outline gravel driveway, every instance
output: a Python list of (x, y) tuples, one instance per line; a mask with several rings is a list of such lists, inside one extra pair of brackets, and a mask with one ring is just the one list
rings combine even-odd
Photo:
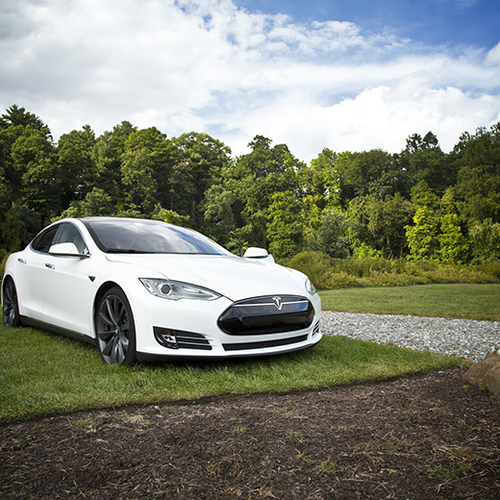
[(473, 361), (480, 361), (490, 349), (500, 344), (500, 321), (484, 321), (392, 315), (361, 314), (323, 311), (322, 322), (322, 329), (324, 334), (345, 336), (357, 339), (386, 344), (393, 344), (402, 347), (420, 350), (427, 350), (446, 355), (468, 358)]

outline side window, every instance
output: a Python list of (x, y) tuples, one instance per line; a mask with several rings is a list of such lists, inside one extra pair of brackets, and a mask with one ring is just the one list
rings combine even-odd
[(70, 242), (75, 244), (80, 254), (87, 254), (88, 250), (86, 245), (79, 231), (73, 224), (69, 223), (63, 223), (58, 233), (56, 238), (55, 243), (66, 243)]
[(60, 226), (58, 225), (50, 228), (38, 235), (34, 240), (31, 245), (34, 250), (41, 252), (48, 253), (49, 249), (51, 246), (55, 236)]

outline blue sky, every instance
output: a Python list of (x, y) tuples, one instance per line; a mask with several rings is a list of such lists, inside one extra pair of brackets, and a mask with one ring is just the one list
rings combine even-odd
[(409, 134), (435, 132), (443, 149), (449, 152), (463, 132), (500, 122), (500, 0), (303, 0), (15, 0), (2, 0), (0, 7), (0, 111), (16, 103), (41, 117), (50, 127), (56, 140), (62, 134), (89, 124), (98, 135), (126, 119), (139, 128), (155, 126), (170, 137), (191, 131), (206, 132), (229, 145), (236, 156), (248, 151), (247, 144), (258, 134), (288, 145), (294, 155), (307, 162), (316, 157), (325, 146), (335, 151), (361, 151), (379, 147), (392, 153), (402, 150)]
[(235, 3), (251, 12), (261, 12), (275, 15), (279, 13), (288, 14), (297, 21), (304, 22), (335, 20), (354, 22), (363, 29), (378, 32), (387, 30), (402, 38), (408, 38), (427, 45), (452, 45), (467, 44), (491, 48), (497, 44), (500, 31), (500, 2), (495, 0), (325, 0), (239, 0)]

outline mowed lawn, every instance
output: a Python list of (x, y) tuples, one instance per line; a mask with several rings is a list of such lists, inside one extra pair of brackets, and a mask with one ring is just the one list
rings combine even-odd
[[(0, 325), (0, 421), (14, 421), (38, 415), (140, 403), (163, 404), (180, 399), (189, 400), (226, 394), (246, 394), (323, 388), (343, 384), (362, 383), (423, 373), (458, 365), (467, 365), (468, 361), (426, 352), (416, 351), (340, 337), (325, 336), (315, 348), (283, 355), (259, 358), (211, 361), (185, 361), (144, 364), (128, 367), (110, 366), (102, 364), (97, 348), (73, 340), (30, 328), (10, 328)], [(349, 289), (321, 292), (324, 309), (343, 311), (394, 314), (409, 314), (480, 319), (499, 319), (500, 285), (432, 285), (401, 288)]]
[(500, 321), (500, 284), (434, 284), (403, 287), (360, 288), (340, 289), (319, 292), (322, 299), (322, 306), (324, 310), (365, 313), (442, 317), (496, 321)]

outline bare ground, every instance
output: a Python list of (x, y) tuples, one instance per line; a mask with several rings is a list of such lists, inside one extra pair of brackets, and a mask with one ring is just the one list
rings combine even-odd
[(53, 416), (0, 426), (0, 498), (73, 499), (321, 499), (500, 499), (500, 401), (486, 391), (465, 384), (462, 370), (457, 368), (438, 373), (374, 384), (295, 393), (234, 396), (155, 406), (128, 407)]

